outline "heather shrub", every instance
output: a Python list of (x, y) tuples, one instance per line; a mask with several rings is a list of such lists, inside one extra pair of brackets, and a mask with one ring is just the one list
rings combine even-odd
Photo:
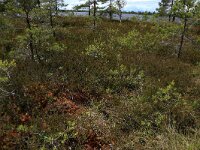
[[(39, 19), (40, 11), (31, 18), (32, 30), (25, 29), (25, 24), (20, 17), (11, 21), (12, 26), (8, 26), (8, 22), (0, 20), (3, 35), (0, 41), (0, 48), (3, 48), (0, 64), (0, 106), (2, 119), (0, 125), (0, 137), (5, 149), (103, 149), (196, 149), (199, 145), (199, 107), (200, 85), (199, 79), (200, 75), (198, 45), (191, 42), (186, 38), (182, 57), (178, 60), (175, 54), (177, 49), (182, 27), (175, 23), (143, 21), (136, 20), (132, 21), (127, 20), (122, 22), (99, 19), (96, 28), (92, 28), (93, 18), (68, 16), (68, 17), (53, 16), (55, 25), (52, 30), (47, 22), (49, 18)], [(34, 55), (32, 60), (29, 44), (32, 39)], [(193, 34), (192, 38), (198, 41), (198, 34), (193, 31), (187, 34)], [(20, 28), (20, 30), (9, 30), (10, 27)]]
[(120, 128), (123, 132), (127, 133), (135, 131), (142, 131), (148, 134), (154, 134), (158, 132), (164, 132), (166, 128), (173, 128), (180, 132), (184, 133), (189, 132), (191, 128), (196, 128), (198, 123), (194, 111), (192, 104), (183, 99), (183, 97), (176, 90), (174, 82), (171, 82), (167, 87), (163, 88), (159, 88), (150, 98), (146, 97), (138, 97), (128, 98), (127, 102), (123, 102), (127, 110), (119, 111), (124, 113), (121, 113), (119, 118), (122, 118)]

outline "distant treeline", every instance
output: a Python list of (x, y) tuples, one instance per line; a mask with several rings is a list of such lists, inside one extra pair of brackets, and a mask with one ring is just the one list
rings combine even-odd
[[(128, 14), (136, 14), (145, 15), (143, 14), (147, 15), (145, 14), (150, 15), (156, 14), (155, 10), (154, 12), (144, 11), (143, 12), (141, 11), (135, 12), (137, 11), (124, 11), (121, 13)], [(79, 11), (75, 10), (59, 10), (62, 12), (89, 12), (85, 10), (77, 10)]]

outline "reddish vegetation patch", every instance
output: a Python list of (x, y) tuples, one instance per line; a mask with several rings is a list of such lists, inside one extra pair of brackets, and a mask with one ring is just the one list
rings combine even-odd
[(20, 117), (20, 121), (23, 123), (29, 122), (31, 120), (31, 116), (26, 113), (27, 114), (21, 114)]
[(4, 149), (5, 147), (5, 149), (8, 148), (12, 149), (13, 147), (14, 145), (15, 147), (15, 140), (20, 138), (21, 135), (19, 135), (21, 134), (15, 131), (10, 131), (0, 137), (0, 147)]
[(60, 84), (46, 84), (36, 83), (38, 84), (33, 84), (24, 88), (25, 94), (25, 95), (33, 101), (36, 106), (41, 108), (48, 112), (48, 111), (53, 110), (54, 110), (61, 113), (65, 113), (74, 114), (78, 113), (78, 110), (82, 110), (83, 106), (84, 105), (88, 103), (88, 99), (86, 95), (82, 92), (70, 92), (67, 87), (66, 85)]
[(55, 110), (59, 113), (63, 113), (74, 114), (81, 108), (77, 105), (71, 100), (64, 97), (60, 97), (58, 98), (57, 98), (55, 102), (51, 104), (47, 105), (47, 108), (46, 106), (45, 111), (47, 111), (47, 112), (52, 110), (55, 109), (57, 109)]
[[(31, 104), (33, 104), (32, 108), (40, 109), (42, 111), (46, 114), (50, 115), (54, 113), (71, 115), (74, 117), (78, 116), (85, 111), (85, 105), (89, 104), (89, 99), (87, 95), (82, 92), (70, 92), (65, 85), (49, 84), (47, 84), (35, 83), (24, 88), (24, 93), (27, 99), (28, 100), (32, 102)], [(111, 146), (104, 141), (104, 139), (101, 139), (95, 132), (91, 130), (86, 134), (87, 138), (85, 142), (81, 142), (84, 146), (84, 150), (96, 150), (100, 149), (105, 150), (110, 150)], [(31, 136), (31, 133), (23, 133), (14, 131), (10, 131), (5, 134), (1, 137), (0, 136), (0, 141), (4, 146), (9, 147), (15, 147), (16, 145), (16, 139), (20, 139), (27, 134), (27, 136)], [(20, 110), (17, 116), (18, 119), (20, 124), (29, 124), (35, 118), (28, 113), (20, 113)], [(48, 131), (50, 126), (49, 125), (45, 120), (42, 120), (40, 125), (41, 129), (45, 131)]]
[(98, 135), (93, 131), (91, 129), (88, 135), (87, 139), (85, 143), (85, 150), (100, 150), (98, 149), (106, 150), (110, 150), (112, 149), (112, 145), (106, 144), (103, 140), (98, 137)]
[(198, 34), (200, 34), (200, 25), (199, 25), (192, 27), (192, 31)]

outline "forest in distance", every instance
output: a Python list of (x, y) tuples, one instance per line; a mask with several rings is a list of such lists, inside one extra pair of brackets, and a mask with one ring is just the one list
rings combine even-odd
[[(158, 7), (155, 12), (140, 12), (135, 14), (131, 12), (127, 13), (125, 7), (131, 2), (127, 0), (83, 0), (70, 11), (64, 10), (68, 4), (68, 0), (0, 0), (0, 150), (200, 150), (200, 0), (160, 0)], [(84, 12), (84, 15), (77, 15), (77, 12)]]

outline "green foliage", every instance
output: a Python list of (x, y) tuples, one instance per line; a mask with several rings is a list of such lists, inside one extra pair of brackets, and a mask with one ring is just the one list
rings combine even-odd
[(76, 131), (76, 126), (75, 122), (68, 121), (66, 126), (66, 130), (65, 131), (56, 133), (51, 135), (47, 135), (43, 134), (39, 135), (41, 137), (37, 137), (39, 138), (44, 142), (40, 144), (43, 146), (39, 148), (43, 149), (48, 149), (50, 147), (54, 148), (52, 149), (56, 149), (60, 148), (65, 147), (65, 144), (72, 139), (78, 138), (77, 137), (78, 133)]
[(15, 61), (14, 60), (9, 62), (8, 61), (4, 61), (0, 60), (0, 83), (3, 82), (7, 82), (10, 78), (11, 77), (10, 74), (12, 70), (16, 65)]
[(41, 27), (35, 27), (30, 30), (28, 28), (25, 32), (25, 34), (17, 36), (16, 40), (17, 42), (14, 52), (16, 58), (25, 58), (31, 54), (29, 54), (30, 52), (29, 47), (27, 47), (30, 41), (30, 37), (33, 45), (35, 57), (38, 59), (48, 59), (49, 56), (54, 52), (62, 52), (65, 47), (64, 45), (57, 42), (56, 43), (54, 36), (53, 38), (52, 30), (47, 28)]
[[(198, 46), (187, 39), (185, 43), (187, 50), (179, 61), (173, 55), (178, 45), (179, 35), (182, 29), (179, 24), (174, 23), (143, 21), (137, 20), (120, 22), (101, 19), (95, 29), (91, 29), (92, 18), (87, 17), (57, 16), (54, 5), (44, 5), (31, 7), (29, 19), (32, 27), (27, 29), (23, 10), (17, 8), (13, 15), (20, 11), (20, 16), (16, 18), (9, 14), (1, 15), (0, 26), (3, 34), (0, 41), (0, 46), (5, 52), (0, 63), (0, 97), (1, 101), (0, 106), (2, 112), (1, 127), (2, 131), (0, 135), (5, 149), (87, 149), (163, 149), (184, 149), (183, 147), (194, 149), (199, 146), (199, 142), (194, 142), (199, 128), (199, 101), (200, 95), (199, 72), (199, 57)], [(192, 25), (193, 32), (188, 32), (194, 41), (198, 41), (199, 34)], [(30, 42), (33, 47), (34, 59), (30, 59)], [(50, 25), (50, 11), (52, 11), (53, 26)], [(169, 133), (169, 127), (173, 132)], [(167, 144), (162, 146), (163, 142)]]
[(20, 125), (17, 127), (17, 131), (20, 132), (27, 132), (29, 130), (27, 126), (25, 125)]
[(132, 30), (134, 31), (129, 32), (127, 36), (126, 34), (125, 36), (118, 39), (120, 45), (125, 46), (123, 47), (127, 47), (131, 49), (135, 48), (140, 44), (140, 40), (139, 40), (141, 35), (140, 34), (137, 30)]
[(137, 74), (137, 71), (134, 69), (128, 70), (126, 66), (122, 65), (120, 65), (118, 69), (112, 70), (109, 71), (109, 74), (106, 82), (107, 88), (106, 92), (119, 92), (123, 90), (123, 89), (127, 89), (131, 91), (132, 90), (140, 90), (142, 87), (144, 79), (144, 73), (145, 72), (141, 71)]
[(135, 22), (139, 21), (138, 17), (134, 16), (133, 17), (132, 16), (130, 20), (133, 22)]
[(0, 12), (4, 12), (5, 10), (5, 3), (4, 2), (0, 2)]
[(95, 44), (94, 45), (90, 45), (86, 48), (85, 53), (86, 55), (96, 58), (104, 58), (106, 55), (103, 50), (104, 50), (104, 43), (100, 43), (96, 41), (94, 42)]
[(181, 18), (189, 18), (193, 17), (195, 10), (195, 8), (194, 10), (196, 0), (186, 0), (188, 1), (182, 0), (176, 0), (174, 5), (173, 6), (171, 11), (177, 16)]
[(159, 2), (159, 6), (160, 6), (157, 10), (159, 15), (162, 16), (164, 16), (168, 14), (168, 10), (171, 3), (171, 1), (169, 0), (161, 0), (161, 2)]
[(148, 21), (149, 19), (148, 12), (145, 12), (142, 17), (143, 22), (144, 21)]
[(155, 32), (147, 32), (142, 34), (137, 30), (135, 29), (129, 32), (126, 36), (118, 38), (118, 41), (120, 45), (124, 48), (126, 48), (130, 49), (134, 51), (147, 51), (149, 52), (154, 51), (160, 49), (161, 46), (162, 48), (161, 41), (165, 41), (169, 39), (170, 36), (171, 38), (173, 34), (174, 36), (174, 31), (177, 30), (177, 26), (173, 26), (166, 28), (161, 27), (159, 24), (157, 24), (150, 29), (154, 31)]
[(180, 94), (176, 90), (174, 82), (171, 82), (167, 87), (158, 89), (156, 93), (152, 95), (152, 96), (148, 101), (146, 97), (139, 97), (139, 100), (134, 99), (130, 99), (127, 103), (127, 109), (124, 113), (120, 114), (123, 120), (121, 126), (122, 131), (126, 132), (130, 132), (138, 130), (140, 131), (141, 130), (147, 134), (154, 134), (158, 132), (162, 132), (166, 130), (164, 129), (170, 128), (174, 128), (179, 131), (186, 132), (192, 127), (195, 126), (194, 118), (192, 117), (193, 115), (192, 106), (188, 102), (184, 100)]
[[(171, 115), (172, 115), (173, 111), (175, 111), (177, 106), (181, 101), (181, 95), (178, 93), (177, 92), (175, 86), (174, 88), (175, 83), (173, 82), (172, 82), (165, 88), (160, 88), (155, 95), (153, 95), (152, 99), (154, 107), (155, 112), (156, 113), (152, 115), (155, 117), (155, 122), (157, 126), (159, 126), (164, 122), (162, 121), (166, 121), (165, 119), (171, 120), (173, 124), (174, 122), (172, 121), (173, 119)], [(159, 112), (156, 112), (157, 111)]]

